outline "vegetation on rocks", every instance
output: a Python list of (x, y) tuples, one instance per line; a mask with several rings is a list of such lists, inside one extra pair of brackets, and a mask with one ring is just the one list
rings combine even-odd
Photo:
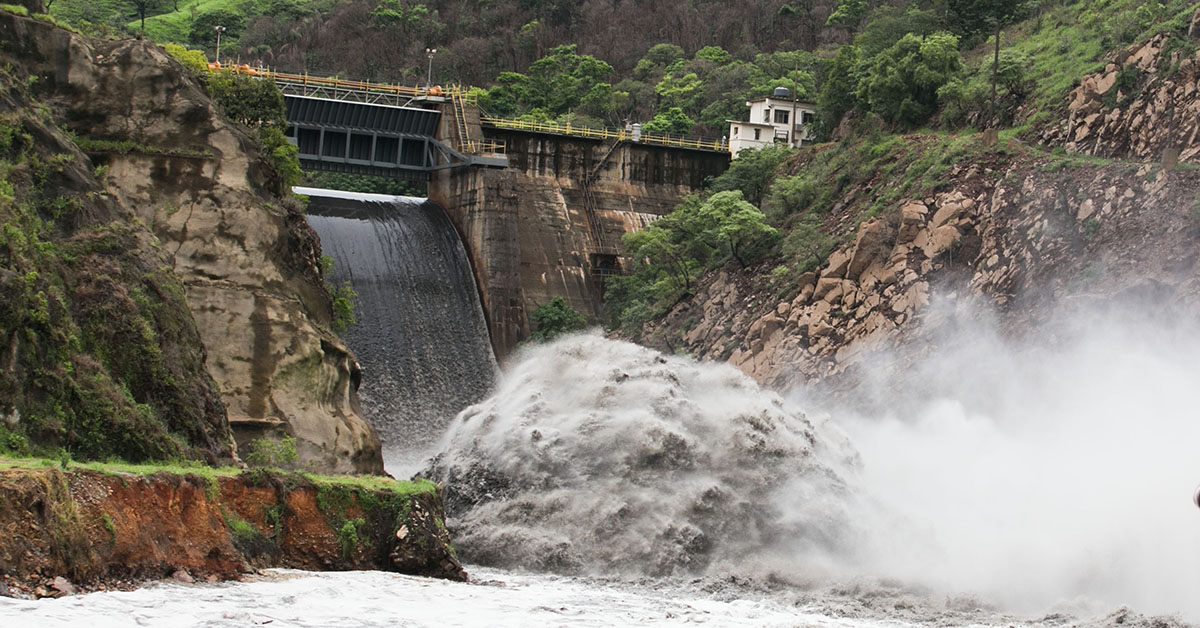
[(544, 342), (552, 340), (560, 336), (584, 329), (587, 325), (587, 320), (581, 313), (569, 306), (561, 296), (557, 296), (547, 303), (536, 308), (530, 313), (529, 318), (535, 329), (530, 336), (530, 340), (536, 342)]
[(0, 284), (6, 297), (0, 305), (0, 353), (5, 356), (0, 374), (0, 416), (4, 416), (0, 449), (54, 456), (61, 450), (79, 459), (121, 458), (131, 460), (208, 457), (228, 456), (230, 441), (223, 407), (204, 366), (203, 352), (180, 283), (154, 245), (152, 236), (107, 197), (94, 177), (98, 171), (74, 144), (48, 121), (24, 112), (35, 110), (23, 85), (5, 76), (0, 105), (0, 159)]

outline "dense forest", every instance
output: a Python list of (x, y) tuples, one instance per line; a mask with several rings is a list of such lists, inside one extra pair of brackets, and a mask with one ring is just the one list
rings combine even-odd
[[(226, 59), (265, 64), (286, 71), (411, 84), (423, 83), (431, 67), (433, 82), (478, 85), (482, 105), (493, 114), (617, 127), (631, 121), (645, 122), (650, 130), (720, 137), (727, 129), (725, 121), (743, 116), (745, 99), (766, 95), (779, 85), (794, 90), (799, 99), (821, 104), (823, 134), (827, 136), (845, 112), (859, 108), (879, 114), (889, 123), (920, 127), (939, 111), (938, 125), (1013, 123), (1028, 96), (1062, 93), (1062, 87), (1092, 68), (1105, 52), (1186, 11), (1187, 2), (1028, 0), (752, 0), (736, 3), (713, 0), (650, 2), (635, 0), (51, 0), (50, 13), (86, 32), (110, 35), (141, 31), (157, 41), (180, 43), (215, 56), (216, 26), (222, 26), (221, 55)], [(1033, 45), (1001, 52), (993, 95), (987, 40), (1028, 18), (1046, 36), (1017, 38)]]

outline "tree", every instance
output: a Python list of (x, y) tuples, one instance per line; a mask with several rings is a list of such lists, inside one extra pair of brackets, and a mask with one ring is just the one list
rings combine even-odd
[(859, 81), (859, 62), (860, 56), (858, 47), (853, 45), (843, 45), (837, 56), (827, 65), (822, 89), (817, 100), (818, 115), (827, 133), (836, 128), (846, 113), (855, 108), (858, 102), (856, 97)]
[(214, 9), (200, 13), (193, 21), (189, 30), (188, 42), (193, 46), (203, 48), (211, 44), (215, 45), (216, 35), (215, 26), (223, 26), (225, 30), (222, 35), (222, 41), (235, 42), (245, 28), (245, 17), (238, 13), (225, 9)]
[(643, 125), (643, 131), (666, 134), (685, 134), (691, 131), (694, 121), (685, 114), (680, 107), (672, 107), (666, 111), (658, 114), (649, 122)]
[(837, 0), (835, 9), (826, 22), (826, 26), (839, 26), (851, 31), (855, 30), (868, 8), (868, 4), (867, 0)]
[(914, 4), (904, 9), (893, 7), (881, 7), (873, 11), (861, 33), (855, 37), (854, 44), (858, 46), (863, 56), (869, 58), (892, 46), (907, 34), (911, 33), (923, 37), (944, 29), (942, 21), (934, 11), (922, 10)]
[(587, 325), (587, 320), (581, 313), (569, 306), (561, 296), (555, 296), (549, 303), (539, 306), (530, 313), (529, 318), (536, 328), (530, 335), (531, 340), (542, 342), (550, 341), (560, 336), (584, 329)]
[(778, 237), (778, 231), (766, 223), (766, 216), (755, 207), (743, 199), (741, 191), (718, 192), (705, 201), (700, 211), (713, 226), (713, 231), (716, 236), (728, 249), (729, 255), (735, 259), (740, 265), (745, 266), (751, 255), (763, 245)]
[(915, 35), (908, 34), (892, 47), (876, 56), (867, 75), (860, 83), (857, 96), (859, 101), (866, 104), (870, 110), (893, 124), (916, 126), (925, 122), (936, 108), (938, 90), (961, 73), (962, 65), (958, 50), (958, 37), (945, 33), (937, 33), (922, 40)]
[(682, 292), (690, 292), (694, 274), (698, 271), (699, 266), (695, 260), (686, 255), (686, 246), (669, 228), (668, 216), (638, 231), (627, 234), (622, 239), (624, 248), (633, 259), (638, 267), (643, 283), (653, 285), (652, 291), (655, 297), (660, 300), (670, 298)]
[(989, 29), (994, 30), (995, 45), (993, 63), (990, 123), (994, 126), (997, 121), (997, 108), (1002, 28), (1026, 17), (1037, 0), (947, 0), (947, 6), (952, 21), (965, 36), (972, 36)]
[(738, 190), (746, 200), (755, 206), (760, 206), (765, 196), (778, 168), (795, 152), (785, 145), (774, 145), (741, 151), (725, 172), (714, 180), (710, 189), (715, 192)]
[(161, 4), (162, 0), (131, 0), (137, 16), (140, 20), (140, 29), (143, 36), (145, 32), (145, 20), (148, 12), (157, 9)]

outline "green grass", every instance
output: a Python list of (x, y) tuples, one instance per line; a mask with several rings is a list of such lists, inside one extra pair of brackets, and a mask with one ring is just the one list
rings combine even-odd
[[(1149, 12), (1144, 9), (1147, 3), (1142, 0), (1096, 0), (1089, 2), (1076, 2), (1050, 8), (1040, 17), (1035, 17), (1003, 31), (1002, 47), (1027, 55), (1031, 63), (1027, 76), (1035, 85), (1029, 98), (1039, 112), (1057, 111), (1066, 107), (1068, 93), (1078, 85), (1082, 77), (1103, 70), (1112, 54), (1132, 44), (1150, 39), (1157, 33), (1186, 26), (1196, 8), (1193, 0), (1165, 0), (1163, 11)], [(989, 84), (990, 76), (987, 70), (991, 63), (994, 40), (966, 54), (966, 63), (971, 73), (968, 78), (969, 84)]]
[[(237, 13), (244, 13), (240, 9), (246, 3), (233, 0), (182, 0), (179, 4), (179, 10), (166, 12), (146, 19), (146, 36), (157, 43), (171, 42), (180, 43), (188, 43), (191, 25), (194, 17), (208, 11), (222, 9)], [(140, 20), (132, 20), (126, 25), (129, 30), (136, 33), (140, 30)], [(208, 48), (215, 44), (215, 40), (209, 45), (205, 47)]]
[[(195, 475), (208, 479), (224, 477), (235, 477), (250, 471), (231, 466), (213, 467), (197, 463), (181, 462), (153, 464), (133, 464), (121, 462), (70, 462), (70, 468), (88, 470), (107, 474), (148, 476), (157, 473), (168, 473), (178, 475)], [(438, 486), (430, 480), (403, 481), (380, 476), (327, 475), (304, 472), (294, 473), (319, 487), (326, 486), (363, 489), (371, 491), (389, 492), (400, 497), (409, 497), (424, 493), (435, 493)], [(43, 468), (59, 464), (56, 459), (27, 457), (0, 457), (0, 469), (11, 468)], [(285, 476), (290, 474), (277, 472)]]

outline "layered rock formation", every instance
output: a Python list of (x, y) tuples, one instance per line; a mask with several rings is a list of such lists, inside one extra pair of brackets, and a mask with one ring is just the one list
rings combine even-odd
[(317, 570), (376, 569), (457, 580), (467, 579), (444, 530), (441, 495), (431, 483), (374, 489), (339, 483), (315, 483), (302, 477), (250, 471), (237, 476), (207, 478), (161, 472), (150, 475), (75, 470), (68, 473), (55, 468), (0, 468), (0, 529), (7, 531), (0, 543), (0, 571), (11, 584), (41, 595), (48, 595), (56, 578), (65, 578), (77, 585), (101, 585), (115, 580), (235, 578), (252, 569), (273, 566)]
[[(117, 202), (96, 179), (97, 169), (64, 132), (55, 126), (47, 108), (28, 94), (37, 77), (23, 77), (11, 66), (0, 82), (0, 295), (0, 424), (1, 448), (21, 451), (33, 447), (88, 458), (120, 457), (129, 460), (172, 458), (231, 460), (234, 448), (218, 386), (207, 372), (205, 351), (178, 277), (170, 270), (170, 257), (129, 208)], [(36, 41), (65, 46), (72, 41), (63, 30), (0, 12), (0, 57), (24, 59)]]
[(954, 168), (951, 188), (933, 197), (909, 200), (858, 227), (856, 239), (832, 253), (820, 271), (802, 276), (799, 296), (779, 303), (755, 281), (756, 268), (738, 274), (725, 269), (713, 275), (694, 298), (676, 307), (658, 330), (658, 338), (677, 338), (682, 347), (700, 357), (729, 360), (758, 381), (780, 387), (835, 377), (868, 363), (876, 351), (899, 352), (914, 360), (939, 330), (930, 302), (940, 298), (946, 310), (974, 302), (990, 303), (1013, 334), (1042, 321), (1061, 304), (1076, 300), (1101, 301), (1142, 289), (1166, 305), (1200, 306), (1199, 251), (1194, 237), (1200, 226), (1193, 207), (1200, 189), (1200, 174), (1190, 171), (1169, 172), (1150, 164), (1079, 165), (1024, 153), (1014, 159)]
[(1188, 33), (1163, 33), (1118, 53), (1102, 72), (1083, 77), (1078, 87), (1071, 92), (1067, 119), (1047, 130), (1043, 138), (1048, 144), (1060, 144), (1070, 151), (1119, 158), (1160, 160), (1168, 149), (1178, 150), (1180, 160), (1191, 160), (1200, 155), (1200, 52), (1200, 11), (1196, 12)]
[(0, 13), (0, 53), (31, 80), (39, 97), (52, 104), (55, 116), (87, 146), (95, 162), (106, 168), (102, 182), (118, 203), (131, 209), (156, 235), (171, 260), (170, 267), (186, 286), (186, 297), (208, 355), (208, 368), (219, 386), (232, 428), (241, 444), (258, 437), (291, 434), (297, 438), (301, 466), (328, 472), (382, 472), (379, 439), (358, 412), (356, 391), (360, 371), (350, 351), (326, 328), (332, 312), (318, 269), (319, 243), (295, 205), (280, 196), (280, 185), (245, 129), (226, 121), (193, 77), (159, 48), (142, 41), (90, 41), (44, 23)]

